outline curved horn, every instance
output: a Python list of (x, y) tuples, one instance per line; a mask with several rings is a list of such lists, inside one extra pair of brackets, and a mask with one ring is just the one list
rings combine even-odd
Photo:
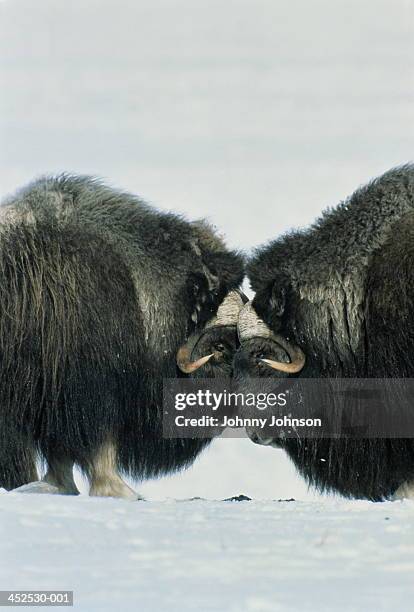
[(183, 373), (190, 374), (198, 369), (210, 360), (213, 356), (213, 354), (208, 355), (201, 358), (195, 361), (191, 362), (191, 350), (188, 346), (184, 345), (179, 350), (177, 354), (177, 364), (179, 368)]
[(292, 374), (301, 371), (304, 367), (306, 358), (303, 352), (299, 347), (292, 345), (285, 339), (271, 330), (257, 314), (253, 307), (251, 300), (245, 305), (240, 313), (238, 325), (238, 331), (240, 342), (259, 337), (273, 340), (282, 347), (290, 358), (290, 363), (279, 362), (269, 359), (261, 359), (259, 360), (276, 370)]
[[(289, 349), (284, 347), (291, 360), (290, 363), (279, 362), (274, 360), (268, 359), (261, 359), (260, 361), (268, 365), (275, 370), (284, 372), (292, 374), (300, 372), (303, 368), (305, 364), (306, 359), (304, 354), (299, 347), (293, 347), (289, 345)], [(277, 343), (281, 345), (280, 341)]]

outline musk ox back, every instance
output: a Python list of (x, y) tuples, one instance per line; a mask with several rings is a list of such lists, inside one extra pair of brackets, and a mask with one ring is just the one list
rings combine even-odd
[[(201, 337), (213, 357), (197, 365), (206, 377), (228, 373), (236, 340), (236, 290), (243, 278), (243, 262), (239, 253), (228, 251), (213, 229), (203, 222), (191, 223), (175, 215), (159, 212), (135, 197), (111, 189), (88, 177), (63, 176), (38, 180), (2, 205), (0, 232), (0, 486), (10, 489), (37, 479), (35, 461), (38, 452), (49, 468), (45, 480), (65, 493), (77, 493), (71, 474), (74, 462), (90, 477), (92, 494), (135, 496), (118, 475), (118, 470), (139, 479), (176, 470), (190, 464), (209, 440), (168, 440), (162, 438), (162, 378), (183, 376), (176, 364), (177, 349), (191, 337)], [(205, 328), (227, 296), (232, 294), (233, 310), (221, 337), (220, 324)], [(225, 355), (214, 349), (219, 337), (229, 349)]]
[[(335, 209), (329, 210), (307, 230), (291, 233), (258, 250), (248, 265), (248, 275), (256, 295), (252, 304), (245, 307), (240, 316), (239, 334), (242, 346), (235, 358), (236, 375), (240, 381), (259, 376), (395, 378), (414, 377), (414, 167), (410, 165), (392, 170), (360, 189)], [(334, 490), (346, 496), (381, 500), (406, 491), (407, 483), (414, 483), (414, 439), (338, 439), (293, 439), (266, 441), (284, 448), (308, 481), (322, 490)], [(253, 438), (260, 443), (260, 433), (252, 432)]]

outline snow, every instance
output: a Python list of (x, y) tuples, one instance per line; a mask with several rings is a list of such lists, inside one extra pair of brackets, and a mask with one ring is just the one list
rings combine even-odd
[(126, 611), (162, 612), (211, 611), (219, 612), (354, 611), (394, 610), (411, 612), (414, 593), (414, 501), (375, 504), (365, 501), (346, 501), (328, 500), (309, 502), (250, 501), (232, 502), (203, 500), (127, 502), (122, 500), (13, 493), (5, 493), (0, 496), (0, 580), (2, 589), (66, 589), (74, 591), (75, 609), (83, 612)]

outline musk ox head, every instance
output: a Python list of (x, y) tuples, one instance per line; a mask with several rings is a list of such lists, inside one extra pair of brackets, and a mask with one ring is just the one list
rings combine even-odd
[[(262, 391), (262, 384), (258, 390), (256, 378), (278, 378), (298, 375), (302, 370), (305, 364), (305, 356), (302, 350), (282, 334), (275, 331), (259, 317), (254, 307), (254, 302), (250, 301), (244, 305), (240, 313), (238, 323), (238, 337), (240, 345), (234, 359), (234, 375), (238, 389), (248, 392)], [(277, 439), (270, 438), (263, 432), (255, 427), (247, 427), (246, 432), (252, 442), (263, 445), (277, 445)], [(254, 385), (252, 379), (256, 380)]]
[(242, 253), (228, 249), (222, 237), (213, 226), (204, 221), (197, 221), (190, 226), (192, 232), (186, 253), (189, 258), (187, 263), (189, 271), (183, 295), (183, 303), (187, 319), (186, 329), (179, 340), (175, 352), (178, 369), (181, 374), (201, 378), (229, 377), (232, 373), (234, 353), (238, 346), (237, 325), (239, 313), (247, 299), (239, 289), (244, 277), (245, 258)]
[(225, 296), (218, 309), (216, 315), (205, 323), (203, 327), (193, 332), (185, 344), (180, 347), (177, 354), (177, 366), (182, 373), (198, 377), (226, 377), (231, 376), (232, 372), (234, 354), (239, 345), (237, 327), (239, 315), (247, 299), (240, 290), (232, 290)]

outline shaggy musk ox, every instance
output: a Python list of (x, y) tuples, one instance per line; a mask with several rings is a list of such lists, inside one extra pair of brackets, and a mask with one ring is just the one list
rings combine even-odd
[[(244, 381), (250, 377), (267, 376), (383, 378), (414, 377), (414, 165), (409, 165), (392, 170), (360, 189), (336, 208), (328, 211), (308, 229), (291, 233), (257, 250), (246, 269), (256, 296), (241, 312), (239, 322), (241, 347), (235, 357), (235, 378)], [(253, 430), (250, 435), (254, 441), (284, 448), (308, 482), (322, 490), (332, 490), (349, 497), (380, 500), (414, 494), (414, 439), (288, 439), (266, 440)]]
[(89, 478), (92, 494), (135, 498), (136, 494), (120, 479), (119, 472), (141, 479), (177, 470), (189, 465), (210, 440), (162, 438), (162, 378), (201, 374), (205, 377), (230, 376), (237, 339), (237, 317), (243, 302), (237, 289), (243, 278), (243, 260), (238, 253), (229, 251), (210, 226), (203, 222), (188, 222), (175, 215), (160, 212), (133, 196), (115, 191), (88, 177), (64, 176), (38, 180), (4, 203), (0, 211), (0, 487), (11, 489), (38, 479), (34, 460), (39, 454), (48, 467), (44, 481), (65, 493), (77, 493), (71, 470), (76, 463)]

